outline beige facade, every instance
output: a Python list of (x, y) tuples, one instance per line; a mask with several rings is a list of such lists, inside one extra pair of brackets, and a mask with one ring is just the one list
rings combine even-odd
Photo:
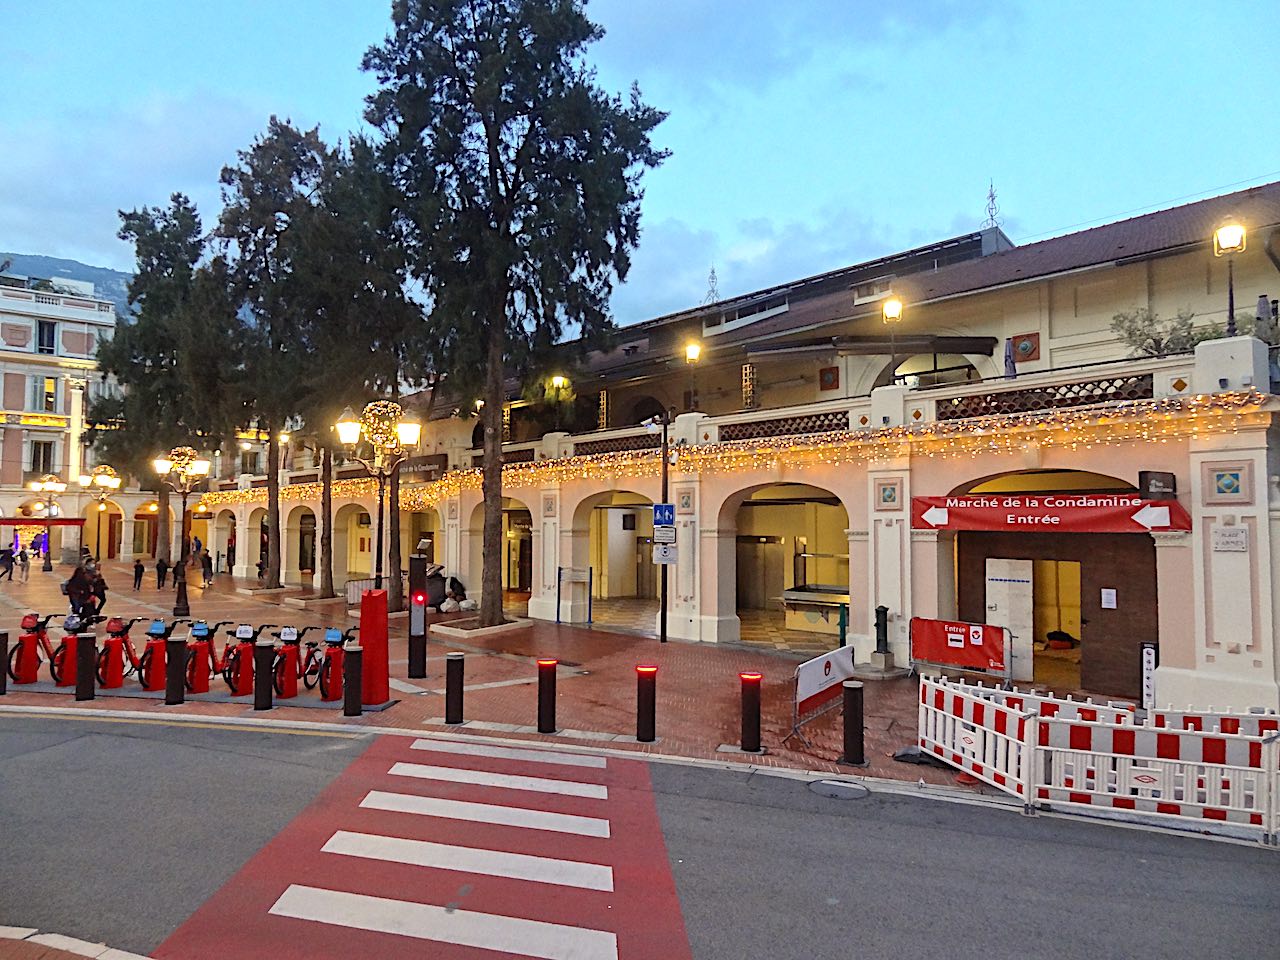
[[(888, 608), (890, 649), (907, 661), (911, 617), (986, 619), (1001, 563), (1034, 572), (1025, 630), (1036, 668), (1075, 670), (1073, 688), (1134, 697), (1140, 680), (1139, 640), (1159, 643), (1158, 701), (1201, 706), (1280, 706), (1276, 640), (1280, 523), (1272, 381), (1272, 322), (1254, 324), (1257, 300), (1280, 295), (1280, 264), (1271, 245), (1280, 220), (1280, 188), (1272, 186), (1017, 249), (983, 235), (963, 261), (919, 266), (895, 276), (890, 258), (846, 279), (829, 275), (748, 297), (620, 331), (618, 350), (575, 376), (578, 396), (604, 392), (605, 429), (515, 434), (506, 448), (504, 585), (528, 597), (531, 618), (586, 620), (587, 586), (564, 582), (563, 570), (592, 569), (594, 601), (651, 595), (642, 559), (652, 533), (647, 505), (660, 499), (660, 457), (639, 416), (673, 407), (671, 487), (679, 558), (669, 578), (672, 636), (706, 643), (744, 640), (743, 622), (777, 614), (781, 595), (801, 585), (847, 591), (849, 632), (860, 653), (869, 652), (875, 607)], [(1143, 470), (1172, 474), (1192, 529), (1153, 528), (1150, 533), (973, 534), (913, 523), (912, 497), (945, 497), (971, 491), (1090, 491), (1134, 497)], [(475, 590), (480, 584), (482, 508), (473, 442), (474, 418), (455, 416), (428, 424), (422, 453), (448, 460), (444, 478), (404, 488), (404, 553), (429, 529), (435, 559)], [(1110, 330), (1115, 314), (1144, 307), (1166, 318), (1189, 310), (1200, 327), (1227, 323), (1226, 264), (1212, 253), (1209, 224), (1230, 206), (1240, 208), (1252, 239), (1233, 262), (1237, 336), (1206, 341), (1192, 353), (1138, 359)], [(368, 516), (375, 515), (369, 480), (351, 479), (335, 493), (336, 578), (370, 569)], [(264, 497), (248, 476), (224, 482), (222, 528), (248, 543)], [(318, 489), (286, 469), (282, 518), (299, 506), (318, 515)], [(832, 633), (826, 613), (791, 605), (785, 627)], [(905, 301), (903, 320), (890, 331), (880, 319), (880, 304), (891, 294)], [(685, 364), (682, 344), (693, 338), (704, 348), (697, 364)], [(1005, 343), (1015, 349), (1016, 378), (1006, 377)], [(1074, 641), (1064, 652), (1045, 642), (1050, 631)], [(237, 573), (250, 570), (257, 552), (237, 556)], [(286, 580), (306, 576), (286, 563)]]

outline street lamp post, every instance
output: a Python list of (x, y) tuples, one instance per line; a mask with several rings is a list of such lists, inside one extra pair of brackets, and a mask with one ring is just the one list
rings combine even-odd
[(78, 484), (84, 489), (95, 488), (94, 496), (99, 514), (96, 528), (94, 557), (96, 561), (100, 559), (100, 547), (102, 518), (101, 514), (107, 511), (106, 502), (112, 492), (120, 488), (122, 480), (113, 468), (104, 464), (94, 468), (91, 475), (79, 475)]
[(180, 446), (172, 449), (167, 457), (156, 458), (152, 464), (159, 478), (181, 496), (180, 528), (181, 532), (180, 558), (174, 569), (176, 597), (173, 612), (175, 617), (185, 617), (190, 615), (185, 572), (189, 549), (187, 521), (187, 500), (193, 489), (207, 477), (210, 469), (210, 461), (200, 458), (195, 450), (188, 446)]
[(568, 379), (562, 375), (556, 375), (551, 378), (550, 383), (554, 391), (554, 409), (555, 427), (558, 433), (561, 429), (562, 420), (561, 409), (561, 394), (563, 389), (568, 386)]
[(901, 322), (903, 310), (903, 302), (894, 296), (882, 302), (882, 320), (889, 327), (891, 346), (890, 385), (896, 382), (896, 343), (895, 332), (897, 324)]
[(684, 346), (686, 365), (691, 370), (690, 393), (690, 400), (689, 407), (690, 411), (696, 411), (699, 407), (697, 392), (697, 365), (700, 359), (702, 347), (698, 341), (690, 341)]
[(1213, 237), (1213, 248), (1215, 257), (1227, 256), (1228, 270), (1228, 314), (1226, 330), (1226, 337), (1234, 337), (1237, 333), (1234, 310), (1233, 261), (1235, 254), (1244, 252), (1246, 245), (1246, 230), (1235, 218), (1227, 218), (1215, 231)]
[[(660, 414), (649, 418), (641, 423), (652, 433), (661, 432), (661, 491), (660, 498), (662, 503), (668, 502), (669, 492), (669, 426), (673, 419), (671, 410), (665, 410)], [(661, 564), (660, 578), (659, 640), (663, 643), (667, 642), (668, 624), (668, 564)]]
[[(65, 491), (67, 484), (54, 474), (45, 474), (39, 480), (31, 481), (28, 488), (44, 495), (40, 500), (40, 504), (44, 507), (46, 521), (51, 520), (56, 512), (56, 495)], [(48, 572), (52, 571), (50, 524), (46, 522), (45, 533), (44, 556), (41, 571)]]
[[(417, 447), (421, 436), (422, 425), (413, 415), (406, 415), (398, 403), (388, 400), (377, 400), (367, 404), (358, 419), (350, 407), (346, 408), (335, 426), (340, 441), (347, 450), (347, 455), (364, 466), (377, 480), (377, 521), (375, 571), (375, 589), (383, 589), (383, 546), (385, 510), (385, 495), (387, 482), (407, 456), (409, 451)], [(355, 451), (362, 438), (369, 443), (374, 453), (371, 460), (356, 455)]]

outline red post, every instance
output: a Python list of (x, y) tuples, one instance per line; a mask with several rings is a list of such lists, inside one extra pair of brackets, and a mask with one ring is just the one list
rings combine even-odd
[(362, 675), (362, 704), (366, 706), (382, 704), (390, 700), (389, 670), (387, 594), (385, 590), (369, 590), (362, 594), (361, 604), (359, 641), (363, 652)]

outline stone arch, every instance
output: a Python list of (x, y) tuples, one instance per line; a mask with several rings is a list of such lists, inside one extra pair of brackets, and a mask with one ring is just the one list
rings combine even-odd
[[(716, 553), (714, 596), (703, 596), (703, 606), (712, 606), (723, 638), (740, 638), (742, 616), (768, 627), (770, 638), (785, 624), (799, 649), (809, 642), (806, 634), (813, 633), (812, 648), (830, 646), (832, 636), (838, 636), (839, 602), (849, 602), (851, 585), (848, 542), (849, 500), (827, 487), (800, 482), (776, 481), (748, 485), (725, 496), (716, 511)], [(782, 605), (788, 591), (799, 591), (810, 600), (801, 601), (795, 593)]]
[(212, 525), (212, 542), (209, 546), (214, 555), (215, 570), (230, 571), (236, 560), (236, 517), (234, 511), (225, 507), (215, 515)]
[(282, 532), (283, 545), (282, 554), (282, 576), (285, 582), (311, 585), (317, 566), (318, 556), (318, 530), (316, 512), (307, 504), (295, 504), (287, 512)]
[[(532, 573), (533, 555), (532, 532), (533, 514), (526, 502), (516, 497), (504, 496), (502, 501), (503, 521), (502, 582), (504, 592), (520, 594), (531, 593), (533, 584)], [(484, 558), (483, 533), (485, 505), (482, 499), (470, 512), (470, 521), (467, 531), (469, 542), (469, 553), (464, 584), (469, 597), (475, 597), (480, 593)], [(445, 575), (455, 575), (449, 570)]]
[(568, 531), (569, 545), (566, 558), (570, 567), (591, 569), (593, 596), (602, 600), (624, 598), (657, 599), (657, 594), (651, 561), (642, 569), (637, 558), (639, 549), (652, 540), (652, 496), (633, 490), (618, 489), (599, 492), (585, 496), (574, 506)]
[(245, 561), (256, 577), (256, 565), (261, 562), (265, 571), (268, 557), (267, 535), (265, 525), (267, 521), (267, 507), (255, 507), (250, 510), (246, 526)]
[(375, 529), (373, 525), (373, 514), (369, 507), (358, 501), (350, 501), (334, 507), (333, 522), (333, 557), (335, 586), (349, 579), (360, 579), (372, 576)]
[(631, 404), (628, 420), (619, 426), (634, 426), (653, 416), (661, 416), (668, 407), (653, 395), (645, 395), (635, 399)]
[(123, 534), (125, 513), (122, 507), (110, 498), (99, 502), (95, 500), (90, 502), (81, 513), (85, 523), (81, 530), (81, 545), (93, 551), (93, 556), (102, 559), (117, 559), (121, 551), (121, 539)]

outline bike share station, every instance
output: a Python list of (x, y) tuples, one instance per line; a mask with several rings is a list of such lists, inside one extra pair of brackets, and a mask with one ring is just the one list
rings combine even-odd
[[(101, 695), (163, 700), (169, 706), (187, 701), (241, 703), (258, 711), (280, 706), (342, 710), (348, 716), (387, 709), (397, 701), (390, 699), (387, 596), (385, 590), (368, 590), (361, 597), (360, 625), (344, 631), (334, 627), (219, 622), (211, 624), (203, 620), (65, 616), (52, 638), (49, 625), (60, 615), (29, 613), (23, 617), (20, 635), (12, 643), (7, 632), (0, 632), (0, 695), (9, 689), (43, 693), (74, 693), (78, 701)], [(226, 637), (219, 650), (219, 633)]]

